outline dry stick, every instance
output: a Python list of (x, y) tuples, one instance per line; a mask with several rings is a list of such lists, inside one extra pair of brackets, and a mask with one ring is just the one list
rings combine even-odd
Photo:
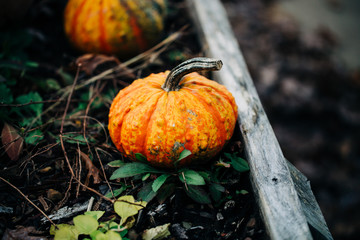
[[(66, 100), (62, 99), (55, 99), (53, 100), (36, 101), (34, 101), (30, 100), (29, 102), (21, 104), (6, 104), (0, 103), (0, 107), (21, 107), (30, 105), (35, 104), (53, 103), (56, 102), (54, 103), (61, 101), (59, 102), (64, 101)], [(77, 102), (79, 101), (77, 100), (71, 100)]]
[(15, 186), (3, 178), (1, 176), (0, 179), (9, 185), (17, 191), (18, 191), (21, 196), (22, 196), (32, 205), (43, 215), (44, 215), (54, 227), (57, 227), (55, 223), (47, 216), (45, 212), (44, 212), (37, 206), (26, 196), (22, 193), (20, 189), (19, 189)]
[[(80, 64), (79, 64), (72, 88), (69, 94), (67, 103), (63, 116), (61, 124), (60, 133), (59, 138), (60, 136), (60, 141), (61, 145), (64, 155), (66, 161), (70, 171), (71, 175), (75, 180), (77, 182), (88, 190), (98, 195), (104, 199), (108, 201), (113, 202), (111, 199), (104, 196), (95, 190), (89, 187), (82, 183), (79, 179), (75, 178), (75, 174), (72, 168), (68, 157), (65, 148), (63, 138), (62, 139), (63, 133), (63, 129), (64, 123), (68, 108), (69, 108), (70, 99), (71, 99), (78, 77), (80, 69)], [(71, 183), (72, 182), (68, 183), (71, 184)]]
[[(160, 48), (164, 47), (164, 48), (171, 44), (174, 41), (180, 37), (183, 32), (187, 27), (188, 26), (185, 26), (177, 32), (174, 33), (152, 48), (123, 63), (116, 67), (107, 70), (87, 80), (75, 87), (75, 90), (77, 90), (99, 80), (128, 66), (134, 63), (151, 55), (152, 52)], [(59, 93), (62, 93), (61, 97), (52, 105), (45, 110), (39, 115), (33, 119), (33, 120), (26, 129), (26, 130), (32, 127), (37, 120), (60, 104), (60, 102), (64, 101), (67, 95), (68, 97), (69, 92), (73, 91), (72, 87), (69, 89), (67, 86), (64, 90), (60, 90)]]
[(63, 198), (55, 208), (56, 211), (62, 207), (67, 200), (69, 196), (69, 192), (71, 189), (71, 183), (74, 177), (73, 176), (72, 174), (71, 176), (68, 187), (65, 193)]
[(100, 163), (101, 167), (104, 177), (105, 180), (111, 192), (113, 198), (115, 198), (114, 193), (108, 180), (106, 176), (106, 174), (104, 168), (104, 167), (101, 160), (98, 152), (98, 148), (95, 148), (95, 151)]
[[(72, 168), (69, 160), (66, 153), (63, 141), (63, 132), (64, 124), (67, 113), (72, 95), (77, 81), (79, 75), (80, 69), (81, 64), (79, 64), (77, 70), (72, 87), (72, 88), (68, 96), (67, 103), (64, 112), (63, 117), (61, 122), (60, 135), (59, 134), (61, 144), (64, 154), (66, 160), (71, 174), (73, 176), (75, 176), (74, 172)], [(71, 182), (70, 183), (71, 185)]]
[[(113, 68), (107, 70), (85, 81), (77, 86), (76, 86), (75, 90), (77, 90), (92, 83), (120, 70), (136, 62), (146, 58), (147, 57), (151, 56), (152, 53), (158, 49), (165, 47), (165, 48), (170, 44), (181, 36), (186, 27), (183, 27), (183, 28), (176, 32), (172, 34), (161, 42), (155, 46), (148, 50), (138, 55), (119, 65)], [(61, 93), (62, 91), (65, 95), (68, 94), (69, 89), (65, 87), (65, 90), (60, 90)]]
[[(80, 179), (81, 179), (82, 168), (81, 157), (81, 152), (79, 144), (79, 142), (77, 142), (78, 152), (78, 157), (79, 171), (77, 172), (79, 180)], [(78, 198), (80, 190), (80, 186), (82, 185), (78, 184), (76, 191), (76, 198)], [(75, 177), (76, 179), (76, 176)]]
[(91, 153), (90, 145), (89, 144), (86, 137), (86, 126), (87, 120), (86, 118), (90, 109), (91, 104), (104, 88), (106, 84), (103, 84), (100, 88), (91, 98), (86, 108), (86, 109), (83, 122), (83, 136), (88, 148), (89, 152)]

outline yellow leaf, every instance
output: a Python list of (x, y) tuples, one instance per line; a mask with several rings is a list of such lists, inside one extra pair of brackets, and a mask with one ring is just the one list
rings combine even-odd
[(134, 197), (130, 195), (126, 196), (123, 196), (119, 198), (118, 199), (114, 204), (114, 209), (117, 214), (121, 217), (121, 220), (120, 225), (121, 225), (126, 222), (126, 220), (130, 217), (135, 215), (139, 213), (137, 212), (146, 206), (147, 202), (143, 201), (138, 201), (140, 202), (135, 201)]

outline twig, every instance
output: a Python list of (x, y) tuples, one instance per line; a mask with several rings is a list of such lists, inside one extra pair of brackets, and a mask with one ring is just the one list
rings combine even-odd
[(67, 102), (64, 112), (61, 124), (60, 133), (61, 136), (63, 134), (63, 130), (65, 118), (67, 114), (67, 113), (70, 103), (71, 98), (74, 91), (75, 86), (77, 82), (80, 70), (81, 64), (78, 64), (78, 66), (77, 70), (71, 90), (68, 96)]
[[(81, 152), (78, 140), (77, 142), (78, 154), (77, 160), (78, 158), (78, 167), (79, 165), (77, 173), (78, 174), (78, 178), (81, 179), (82, 168), (81, 157)], [(80, 192), (80, 186), (82, 185), (78, 184), (76, 190), (76, 199), (79, 196)], [(76, 176), (75, 177), (76, 179)]]
[(71, 91), (68, 96), (68, 100), (65, 108), (61, 123), (60, 134), (59, 136), (63, 152), (69, 169), (72, 176), (75, 177), (75, 175), (70, 163), (69, 158), (68, 160), (67, 154), (65, 150), (63, 139), (63, 129), (65, 120), (69, 106), (71, 97), (72, 97), (73, 92), (77, 81), (80, 70), (81, 63), (80, 65), (79, 63), (77, 71), (72, 87)]
[(101, 167), (104, 177), (105, 180), (111, 192), (113, 198), (115, 198), (115, 196), (112, 189), (110, 184), (106, 176), (105, 170), (101, 160), (98, 152), (98, 148), (95, 148), (95, 151), (100, 163)]
[[(66, 100), (58, 98), (60, 99), (49, 100), (39, 101), (34, 101), (30, 100), (29, 102), (21, 104), (8, 104), (0, 103), (0, 107), (22, 107), (34, 104), (39, 104), (59, 102), (63, 102)], [(71, 100), (74, 102), (79, 102), (82, 100)]]
[(185, 187), (188, 192), (188, 188), (185, 176), (183, 170), (181, 173), (184, 180)]
[[(75, 90), (77, 90), (92, 83), (120, 70), (121, 70), (134, 63), (141, 60), (151, 56), (152, 53), (158, 49), (165, 48), (170, 44), (181, 36), (186, 28), (186, 26), (174, 33), (169, 36), (161, 42), (155, 46), (148, 50), (138, 55), (119, 65), (113, 68), (107, 70), (85, 81), (77, 86)], [(59, 92), (63, 92), (64, 94), (68, 94), (69, 88), (65, 88), (65, 89), (59, 91)]]
[(93, 206), (94, 200), (96, 198), (92, 197), (91, 197), (89, 201), (88, 208), (87, 206), (87, 211), (91, 211), (91, 210)]
[(19, 189), (15, 186), (3, 178), (1, 176), (0, 179), (9, 185), (17, 191), (18, 191), (21, 196), (23, 197), (32, 205), (43, 215), (47, 218), (54, 227), (57, 228), (56, 224), (47, 216), (45, 212), (44, 212), (37, 206), (26, 196), (22, 193), (20, 189)]

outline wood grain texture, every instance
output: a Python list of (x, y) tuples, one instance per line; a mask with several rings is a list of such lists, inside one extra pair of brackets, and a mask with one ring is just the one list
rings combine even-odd
[(240, 127), (244, 142), (245, 150), (250, 167), (252, 183), (269, 237), (273, 239), (313, 239), (304, 214), (286, 162), (272, 128), (264, 111), (256, 90), (230, 25), (224, 8), (219, 0), (187, 0), (194, 21), (198, 29), (202, 43), (208, 57), (214, 57), (222, 60), (224, 64), (222, 70), (214, 74), (218, 81), (227, 87), (233, 95), (238, 106), (238, 112)]
[(288, 166), (294, 183), (295, 188), (298, 194), (303, 211), (306, 217), (307, 221), (311, 228), (310, 229), (315, 239), (324, 240), (333, 240), (332, 236), (326, 224), (325, 220), (323, 216), (320, 208), (311, 189), (310, 182), (294, 165), (287, 161)]

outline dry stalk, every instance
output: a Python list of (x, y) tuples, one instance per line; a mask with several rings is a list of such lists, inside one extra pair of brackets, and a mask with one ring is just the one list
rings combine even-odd
[(97, 156), (99, 160), (99, 162), (101, 166), (102, 171), (104, 176), (104, 178), (111, 192), (113, 198), (115, 198), (113, 191), (109, 182), (106, 175), (104, 167), (102, 163), (102, 161), (100, 157), (98, 152), (98, 148), (95, 148), (95, 151)]
[(56, 227), (56, 224), (47, 216), (45, 212), (44, 212), (37, 206), (26, 196), (22, 193), (20, 189), (19, 189), (15, 186), (3, 178), (1, 176), (0, 179), (10, 186), (18, 192), (19, 192), (19, 194), (23, 197), (33, 206), (45, 217), (49, 220), (50, 223)]

